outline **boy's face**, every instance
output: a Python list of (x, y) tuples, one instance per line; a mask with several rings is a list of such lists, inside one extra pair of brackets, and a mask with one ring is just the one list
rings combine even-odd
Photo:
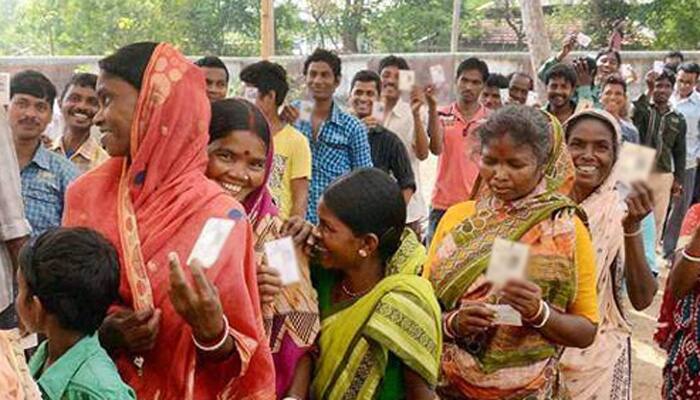
[(41, 332), (41, 321), (43, 318), (43, 309), (38, 298), (29, 294), (27, 284), (20, 269), (18, 269), (17, 273), (18, 293), (15, 306), (20, 320), (26, 331), (31, 332)]

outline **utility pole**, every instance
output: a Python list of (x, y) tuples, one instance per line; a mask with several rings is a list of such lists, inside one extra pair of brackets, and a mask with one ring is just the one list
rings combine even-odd
[[(549, 39), (544, 22), (544, 15), (540, 0), (519, 0), (524, 29), (526, 34), (532, 68), (535, 74), (543, 62), (550, 56), (551, 48)], [(543, 88), (540, 86), (538, 92), (542, 92)]]
[(261, 0), (261, 56), (264, 60), (274, 56), (275, 50), (274, 15), (274, 7), (273, 0)]
[(452, 26), (451, 34), (450, 49), (450, 53), (457, 53), (459, 45), (460, 23), (461, 4), (461, 0), (453, 0)]

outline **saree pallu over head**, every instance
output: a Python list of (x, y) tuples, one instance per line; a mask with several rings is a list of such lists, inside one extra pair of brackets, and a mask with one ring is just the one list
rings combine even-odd
[(320, 339), (320, 354), (311, 389), (314, 399), (373, 399), (384, 376), (390, 352), (399, 358), (404, 365), (417, 373), (431, 386), (437, 383), (442, 342), (439, 306), (429, 282), (417, 275), (425, 259), (425, 250), (412, 232), (405, 232), (401, 246), (386, 266), (385, 277), (368, 293), (349, 306), (328, 316), (323, 320)]
[[(543, 298), (552, 307), (563, 313), (575, 298), (577, 281), (574, 253), (575, 245), (575, 215), (578, 211), (574, 203), (563, 194), (569, 191), (573, 182), (573, 164), (565, 146), (562, 129), (557, 120), (548, 114), (553, 138), (549, 156), (544, 168), (544, 178), (530, 194), (521, 199), (507, 203), (498, 200), (485, 185), (479, 188), (475, 202), (475, 213), (459, 224), (438, 243), (436, 255), (430, 262), (430, 277), (440, 301), (446, 310), (457, 309), (462, 301), (475, 300), (494, 302), (495, 298), (485, 276), (494, 240), (498, 237), (530, 244), (530, 256), (526, 276), (542, 288)], [(446, 341), (442, 362), (443, 381), (440, 385), (448, 396), (484, 399), (558, 398), (559, 387), (557, 368), (561, 348), (545, 339), (537, 330), (527, 327), (497, 326), (482, 336), (468, 340)]]
[[(157, 308), (163, 312), (155, 348), (143, 354), (130, 354), (119, 350), (114, 355), (120, 374), (142, 399), (274, 399), (274, 373), (271, 356), (263, 332), (252, 247), (252, 232), (241, 205), (231, 198), (216, 184), (205, 177), (210, 110), (202, 72), (168, 44), (158, 44), (145, 71), (131, 129), (130, 157), (115, 157), (80, 178), (67, 190), (64, 225), (90, 227), (104, 234), (117, 248), (121, 264), (120, 301), (110, 312), (123, 307), (138, 310)], [(207, 363), (198, 357), (191, 335), (191, 329), (175, 311), (168, 298), (169, 278), (168, 253), (175, 250), (183, 260), (188, 257), (205, 222), (212, 217), (234, 220), (235, 225), (216, 263), (204, 272), (217, 288), (224, 312), (228, 318), (238, 357), (219, 363)]]
[[(627, 212), (626, 204), (615, 186), (618, 180), (615, 163), (610, 174), (595, 191), (579, 204), (588, 215), (588, 223), (596, 256), (596, 282), (599, 314), (600, 318), (599, 325), (594, 343), (586, 349), (568, 348), (564, 351), (561, 361), (561, 367), (567, 389), (573, 398), (582, 399), (594, 398), (603, 399), (629, 398), (630, 386), (629, 339), (631, 330), (624, 317), (621, 302), (622, 285), (624, 281), (624, 235), (622, 222)], [(622, 133), (616, 118), (605, 111), (591, 109), (574, 115), (567, 121), (565, 128), (582, 118), (594, 118), (610, 125), (613, 130), (613, 142), (616, 146), (615, 161), (622, 143)]]

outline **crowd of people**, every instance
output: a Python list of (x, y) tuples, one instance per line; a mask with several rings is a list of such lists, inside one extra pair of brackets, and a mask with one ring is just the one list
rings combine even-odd
[[(340, 57), (319, 48), (303, 61), (306, 97), (290, 100), (288, 72), (280, 65), (263, 59), (240, 70), (241, 92), (229, 97), (230, 70), (214, 55), (191, 62), (168, 43), (141, 42), (128, 45), (99, 61), (99, 75), (77, 72), (59, 94), (46, 75), (30, 69), (12, 75), (9, 106), (0, 115), (0, 398), (16, 399), (600, 399), (630, 399), (632, 387), (631, 335), (625, 303), (640, 311), (649, 307), (660, 287), (660, 269), (670, 267), (656, 341), (668, 352), (661, 391), (648, 398), (689, 399), (700, 397), (700, 211), (697, 167), (700, 156), (700, 67), (674, 51), (640, 80), (624, 72), (619, 48), (605, 48), (594, 57), (570, 58), (577, 41), (574, 33), (534, 77), (522, 70), (501, 76), (478, 58), (463, 59), (447, 81), (457, 100), (440, 106), (434, 85), (403, 85), (409, 62), (395, 55), (384, 57), (376, 70), (361, 70), (352, 77), (346, 105), (335, 100), (343, 72)], [(657, 152), (650, 178), (620, 187), (621, 150), (625, 141), (653, 148)], [(521, 243), (528, 251), (522, 275), (497, 284), (491, 274), (498, 240)], [(274, 265), (268, 249), (288, 238), (294, 253), (285, 259), (298, 276), (290, 283), (280, 265)], [(431, 199), (425, 199), (420, 170), (431, 153), (438, 159)], [(51, 141), (45, 136), (55, 104), (60, 108), (62, 133)], [(627, 86), (640, 83), (643, 94), (630, 102)], [(535, 99), (536, 79), (546, 86), (546, 100)]]

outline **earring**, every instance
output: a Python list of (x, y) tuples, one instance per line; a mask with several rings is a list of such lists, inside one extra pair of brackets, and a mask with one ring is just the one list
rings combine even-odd
[(360, 257), (365, 258), (368, 256), (367, 251), (363, 249), (359, 249), (361, 250), (358, 250), (358, 255), (359, 253)]

